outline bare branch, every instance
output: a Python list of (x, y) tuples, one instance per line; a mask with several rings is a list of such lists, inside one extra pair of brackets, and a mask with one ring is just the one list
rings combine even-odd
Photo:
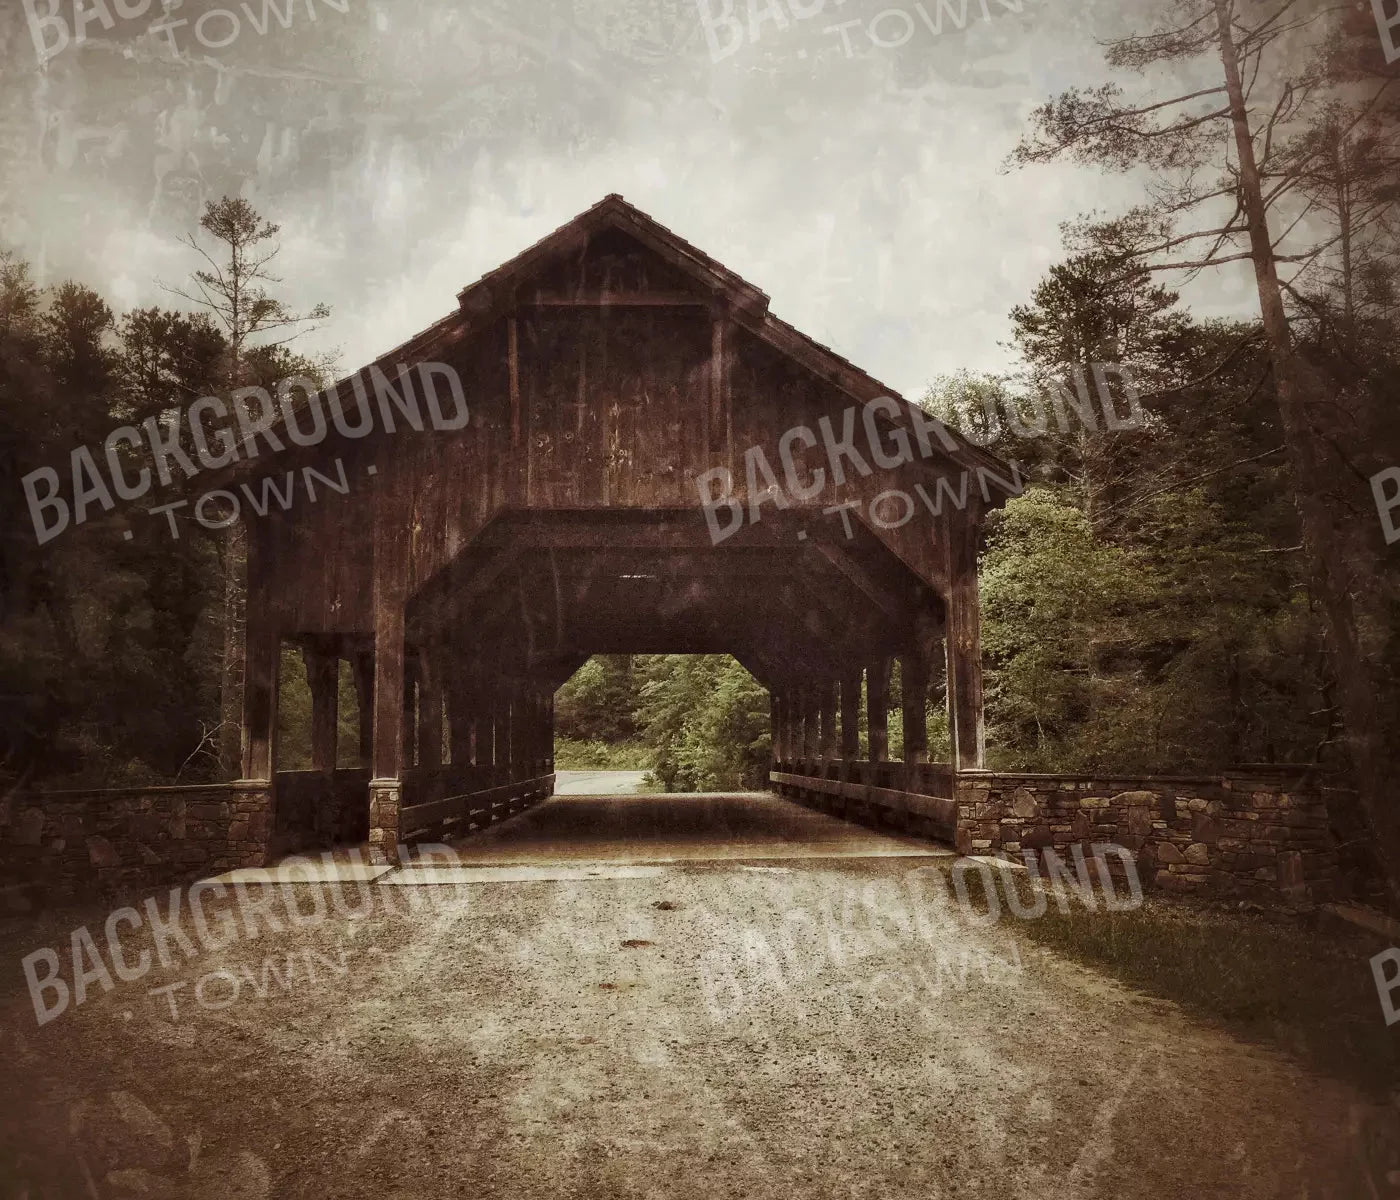
[(1206, 267), (1219, 265), (1230, 262), (1252, 259), (1252, 254), (1247, 252), (1213, 259), (1208, 259), (1196, 262), (1186, 263), (1144, 264), (1141, 269), (1147, 271), (1199, 269)]

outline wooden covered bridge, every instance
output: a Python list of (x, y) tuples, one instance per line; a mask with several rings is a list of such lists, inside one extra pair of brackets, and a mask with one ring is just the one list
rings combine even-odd
[[(265, 796), (285, 850), (335, 838), (367, 839), (392, 857), (400, 843), (466, 828), (552, 791), (552, 694), (593, 653), (732, 653), (771, 693), (775, 787), (785, 794), (908, 813), (926, 832), (953, 835), (955, 772), (984, 765), (975, 550), (983, 514), (1006, 497), (1008, 468), (769, 312), (767, 296), (621, 199), (613, 195), (461, 292), (454, 312), (320, 398), (346, 420), (276, 457), (275, 466), (345, 483), (250, 522), (242, 789)], [(276, 773), (278, 667), (285, 642), (301, 646), (313, 697), (313, 771)], [(360, 705), (360, 770), (335, 770), (339, 661), (353, 666)], [(930, 679), (945, 674), (953, 762), (929, 764), (924, 712)], [(890, 701), (902, 707), (903, 762), (886, 761)], [(862, 761), (857, 733), (862, 702), (868, 704), (868, 753)], [(900, 660), (901, 695), (888, 696), (892, 660)], [(457, 408), (446, 396), (453, 374), (462, 384)], [(352, 423), (369, 410), (368, 433)]]

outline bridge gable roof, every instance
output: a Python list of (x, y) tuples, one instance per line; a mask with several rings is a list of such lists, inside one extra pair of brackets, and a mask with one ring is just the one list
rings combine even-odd
[[(769, 295), (615, 193), (605, 198), (458, 292), (458, 309), (378, 359), (374, 365), (387, 366), (441, 352), (466, 341), (503, 314), (512, 311), (524, 289), (547, 275), (551, 268), (586, 249), (593, 240), (613, 229), (631, 238), (686, 280), (691, 289), (788, 359), (859, 404), (889, 396), (907, 416), (920, 408), (849, 360), (770, 312)], [(942, 444), (934, 452), (969, 468), (984, 468), (1004, 474), (1009, 465), (950, 428), (947, 433), (958, 448), (948, 453)]]

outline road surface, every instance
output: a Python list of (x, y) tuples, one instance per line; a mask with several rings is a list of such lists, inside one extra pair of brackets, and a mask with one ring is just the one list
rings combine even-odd
[[(39, 1029), (18, 965), (30, 949), (55, 946), (66, 963), (71, 929), (83, 922), (105, 957), (104, 910), (59, 914), (3, 930), (5, 1048), (0, 1058), (0, 1176), (13, 1196), (371, 1199), (432, 1197), (591, 1198), (832, 1197), (1163, 1198), (1369, 1195), (1357, 1174), (1359, 1097), (1265, 1046), (1247, 1044), (1032, 946), (1011, 921), (975, 925), (936, 901), (951, 856), (760, 796), (581, 799), (562, 796), (459, 847), (468, 866), (411, 865), (341, 890), (299, 884), (268, 900), (282, 928), (268, 929), (265, 913), (225, 945), (206, 948), (186, 920), (198, 956), (101, 988)], [(278, 906), (293, 901), (303, 924)]]
[(555, 795), (591, 795), (634, 794), (642, 790), (644, 780), (647, 772), (643, 770), (613, 771), (592, 770), (556, 770)]

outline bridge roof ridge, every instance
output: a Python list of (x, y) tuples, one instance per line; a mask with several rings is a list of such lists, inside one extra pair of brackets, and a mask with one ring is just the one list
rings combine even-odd
[(690, 275), (697, 276), (713, 290), (723, 293), (741, 308), (765, 312), (770, 297), (765, 292), (616, 193), (610, 193), (591, 207), (578, 214), (498, 266), (485, 273), (458, 293), (459, 304), (463, 310), (473, 310), (479, 297), (489, 306), (494, 285), (505, 283), (578, 239), (610, 225), (636, 236), (647, 246)]

